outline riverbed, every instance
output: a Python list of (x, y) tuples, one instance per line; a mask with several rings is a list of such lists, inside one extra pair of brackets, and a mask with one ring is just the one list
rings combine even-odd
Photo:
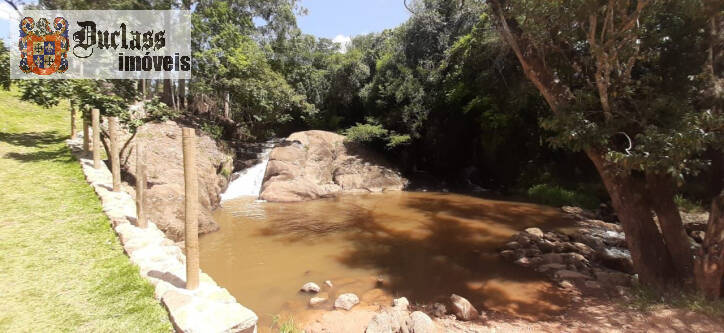
[[(571, 223), (555, 208), (525, 203), (489, 200), (457, 194), (426, 192), (393, 192), (380, 194), (351, 195), (300, 203), (270, 203), (257, 201), (253, 195), (223, 202), (214, 217), (222, 230), (201, 237), (201, 268), (233, 294), (239, 302), (255, 311), (260, 317), (259, 327), (263, 331), (272, 325), (273, 316), (293, 317), (300, 322), (319, 313), (307, 305), (310, 295), (297, 292), (303, 284), (310, 281), (322, 286), (322, 291), (333, 301), (336, 295), (349, 292), (359, 295), (363, 305), (386, 304), (394, 297), (406, 296), (412, 304), (422, 305), (446, 301), (451, 293), (463, 295), (477, 307), (532, 319), (553, 315), (561, 312), (566, 302), (544, 278), (532, 271), (501, 260), (497, 251), (512, 234), (529, 227), (540, 227), (547, 230), (565, 227)], [(326, 280), (332, 281), (332, 289), (323, 285)], [(321, 308), (331, 309), (331, 302)]]

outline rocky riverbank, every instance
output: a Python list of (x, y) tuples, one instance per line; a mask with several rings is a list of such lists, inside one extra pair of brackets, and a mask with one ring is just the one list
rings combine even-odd
[[(625, 289), (637, 283), (637, 277), (634, 273), (633, 264), (622, 227), (618, 224), (595, 219), (595, 214), (577, 207), (561, 207), (570, 218), (575, 219), (575, 225), (564, 232), (544, 231), (538, 228), (529, 228), (513, 236), (499, 253), (503, 258), (518, 265), (530, 268), (544, 274), (564, 288), (577, 288), (584, 291), (593, 289), (622, 294), (626, 293)], [(703, 240), (707, 214), (691, 214), (681, 212), (693, 248), (697, 248)]]
[[(145, 199), (145, 207), (148, 218), (153, 222), (170, 238), (176, 241), (182, 241), (184, 236), (184, 182), (181, 125), (173, 121), (155, 123), (146, 123), (138, 129), (136, 134), (121, 155), (121, 164), (123, 171), (123, 179), (130, 185), (123, 188), (135, 197), (136, 163), (135, 145), (139, 142), (143, 143), (147, 178), (147, 187)], [(216, 231), (220, 228), (213, 219), (211, 212), (219, 205), (220, 195), (228, 185), (233, 167), (233, 152), (224, 144), (197, 130), (197, 169), (199, 189), (199, 234)], [(122, 142), (126, 142), (132, 134), (126, 133)]]

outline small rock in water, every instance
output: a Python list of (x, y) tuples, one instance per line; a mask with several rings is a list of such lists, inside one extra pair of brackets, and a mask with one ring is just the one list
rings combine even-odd
[(435, 332), (435, 328), (434, 324), (432, 320), (429, 316), (424, 313), (420, 311), (414, 311), (410, 316), (408, 323), (408, 328), (410, 333), (431, 333)]
[(358, 296), (352, 293), (348, 293), (340, 295), (335, 301), (334, 306), (334, 307), (338, 309), (350, 310), (353, 307), (359, 303), (359, 299)]
[(313, 293), (317, 293), (320, 291), (320, 287), (315, 283), (311, 282), (308, 282), (302, 286), (300, 290), (304, 292)]
[(476, 308), (466, 299), (456, 294), (452, 294), (450, 298), (452, 305), (453, 309), (452, 309), (457, 318), (466, 321), (472, 320), (478, 318), (478, 312)]
[(433, 316), (440, 318), (443, 318), (447, 313), (447, 309), (445, 305), (441, 303), (434, 303), (432, 306), (432, 312)]
[(326, 283), (324, 284), (330, 288), (334, 287), (333, 286), (332, 282), (329, 280), (327, 280), (323, 283)]
[(393, 300), (393, 308), (397, 309), (398, 310), (408, 310), (409, 306), (409, 302), (406, 297), (402, 297)]
[(309, 305), (313, 307), (320, 305), (327, 302), (328, 300), (328, 298), (322, 297), (312, 297), (309, 302)]

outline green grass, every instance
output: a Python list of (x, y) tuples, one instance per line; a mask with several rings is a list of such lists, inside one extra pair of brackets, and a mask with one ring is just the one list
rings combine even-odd
[(631, 300), (627, 301), (626, 305), (639, 311), (650, 311), (662, 306), (685, 309), (701, 313), (715, 317), (724, 317), (724, 300), (708, 301), (701, 295), (691, 291), (676, 291), (672, 290), (662, 293), (643, 286), (637, 286), (632, 289), (632, 295)]
[(691, 213), (700, 213), (706, 211), (704, 207), (700, 201), (693, 201), (687, 198), (680, 194), (674, 196), (674, 200), (679, 209)]
[(273, 316), (272, 330), (276, 329), (280, 333), (302, 333), (303, 331), (298, 328), (292, 317), (283, 318), (279, 315)]
[(172, 330), (166, 312), (154, 298), (152, 286), (140, 276), (138, 270), (125, 255), (93, 190), (85, 181), (78, 162), (72, 158), (64, 142), (69, 136), (69, 115), (67, 104), (49, 110), (18, 100), (19, 91), (0, 91), (0, 332), (54, 332), (58, 331), (93, 332), (167, 332)]

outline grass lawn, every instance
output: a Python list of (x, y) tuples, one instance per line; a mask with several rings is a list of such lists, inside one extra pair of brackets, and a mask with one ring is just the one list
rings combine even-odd
[(16, 89), (9, 92), (0, 90), (0, 332), (30, 331), (35, 332), (75, 331), (88, 332), (167, 332), (172, 330), (166, 312), (153, 297), (153, 287), (140, 276), (138, 270), (124, 254), (97, 197), (85, 180), (78, 162), (72, 157), (64, 141), (69, 135), (69, 113), (67, 104), (50, 109), (46, 109), (18, 100), (19, 93)]

